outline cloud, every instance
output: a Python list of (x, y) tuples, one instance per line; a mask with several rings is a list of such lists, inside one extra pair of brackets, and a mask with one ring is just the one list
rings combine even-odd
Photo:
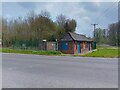
[(17, 4), (26, 9), (35, 9), (35, 3), (34, 2), (30, 3), (32, 2), (21, 2), (17, 3)]
[[(119, 0), (57, 0), (57, 2), (119, 2)], [(56, 2), (56, 0), (1, 0), (1, 2)]]
[(84, 2), (79, 4), (82, 6), (83, 6), (83, 8), (90, 12), (95, 12), (99, 11), (100, 7), (100, 3), (98, 2)]
[[(4, 16), (9, 17), (9, 18), (12, 17), (25, 16), (29, 11), (34, 10), (36, 14), (38, 14), (43, 10), (49, 11), (54, 22), (56, 20), (56, 16), (59, 16), (57, 15), (62, 14), (70, 18), (72, 18), (76, 20), (77, 21), (77, 25), (76, 32), (79, 33), (85, 34), (89, 36), (92, 36), (93, 31), (91, 30), (93, 29), (91, 25), (91, 23), (98, 23), (101, 28), (107, 28), (108, 24), (112, 23), (117, 21), (117, 14), (116, 7), (117, 9), (117, 4), (111, 5), (114, 3), (110, 3), (92, 2), (30, 2), (26, 3), (22, 2), (23, 3), (4, 3), (3, 8), (3, 12)], [(97, 22), (98, 20), (99, 22), (99, 23)], [(55, 0), (51, 0), (53, 1)], [(95, 0), (91, 0), (93, 1)]]
[(2, 3), (2, 13), (4, 17), (8, 17), (7, 16), (14, 18), (21, 16), (23, 17), (23, 15), (24, 17), (27, 11), (30, 11), (26, 8), (21, 7), (18, 3), (6, 2), (8, 3)]
[(2, 3), (0, 3), (0, 18), (2, 15)]
[(84, 21), (84, 24), (88, 22), (91, 22), (91, 19), (89, 17), (85, 16), (86, 17), (82, 17), (81, 20), (83, 23)]

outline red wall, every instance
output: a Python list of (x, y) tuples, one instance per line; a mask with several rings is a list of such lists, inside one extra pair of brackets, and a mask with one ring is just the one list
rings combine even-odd
[[(81, 45), (81, 53), (85, 53), (89, 51), (88, 48), (88, 43), (86, 42), (82, 42)], [(90, 42), (90, 52), (92, 49), (92, 42)]]
[(77, 41), (75, 41), (74, 44), (74, 54), (77, 54), (78, 52)]
[[(68, 54), (78, 54), (78, 52), (77, 41), (72, 41), (68, 42), (69, 49), (67, 50), (62, 50), (63, 53)], [(81, 53), (85, 53), (89, 51), (88, 48), (88, 43), (86, 42), (81, 42), (80, 46), (81, 44)], [(92, 41), (90, 44), (90, 50), (92, 50)]]
[(90, 42), (90, 50), (92, 50), (92, 42)]
[(68, 46), (69, 46), (68, 50), (62, 50), (63, 53), (68, 54), (74, 54), (74, 41), (70, 41), (69, 43), (68, 41)]

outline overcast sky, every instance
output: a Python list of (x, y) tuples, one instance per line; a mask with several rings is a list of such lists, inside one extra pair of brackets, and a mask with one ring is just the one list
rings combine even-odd
[(55, 21), (57, 15), (62, 14), (69, 18), (72, 18), (76, 20), (77, 22), (77, 24), (76, 33), (80, 33), (85, 35), (90, 36), (92, 37), (93, 31), (93, 26), (90, 24), (95, 23), (100, 24), (97, 27), (103, 28), (107, 28), (110, 23), (113, 23), (118, 21), (118, 10), (117, 3), (113, 2), (48, 2), (18, 2), (20, 3), (14, 2), (9, 2), (11, 3), (6, 2), (4, 3), (2, 3), (2, 15), (4, 18), (13, 19), (14, 19), (20, 16), (23, 17), (25, 17), (29, 11), (33, 11), (37, 14), (38, 14), (42, 11), (40, 10), (45, 10), (50, 12), (52, 20)]

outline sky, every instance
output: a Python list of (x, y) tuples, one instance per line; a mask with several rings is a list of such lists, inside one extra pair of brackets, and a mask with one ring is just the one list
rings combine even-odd
[[(112, 23), (114, 23), (118, 21), (118, 3), (116, 2), (2, 2), (2, 14), (0, 12), (0, 17), (1, 15), (5, 18), (9, 19), (7, 20), (14, 19), (15, 19), (20, 16), (21, 17), (26, 17), (28, 12), (33, 11), (37, 14), (38, 14), (42, 11), (40, 10), (45, 10), (49, 12), (50, 12), (51, 18), (54, 22), (55, 21), (57, 16), (61, 14), (62, 14), (69, 18), (74, 19), (77, 21), (76, 33), (80, 34), (84, 34), (84, 35), (92, 37), (93, 35), (93, 26), (91, 24), (95, 23), (99, 24), (97, 26), (97, 28), (101, 28), (105, 29), (109, 27), (107, 26)], [(0, 4), (1, 6), (1, 2)]]

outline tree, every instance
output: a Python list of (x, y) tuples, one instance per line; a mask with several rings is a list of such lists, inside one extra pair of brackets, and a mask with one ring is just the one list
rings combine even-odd
[(68, 32), (74, 32), (76, 27), (76, 21), (73, 19), (68, 19), (63, 15), (62, 14), (58, 16), (57, 21), (57, 23), (52, 20), (49, 12), (45, 10), (46, 11), (41, 11), (41, 13), (39, 14), (35, 14), (34, 11), (29, 12), (25, 18), (17, 17), (19, 18), (15, 19), (7, 21), (7, 20), (3, 18), (2, 21), (3, 22), (2, 27), (3, 27), (2, 30), (3, 46), (8, 46), (6, 47), (15, 46), (21, 47), (24, 42), (28, 47), (38, 47), (40, 42), (44, 39), (46, 39), (48, 41), (55, 41), (56, 39), (60, 39)]
[(109, 44), (114, 45), (118, 45), (118, 38), (120, 38), (118, 34), (119, 34), (119, 33), (118, 29), (119, 31), (118, 27), (118, 23), (113, 23), (109, 25), (108, 37), (109, 39)]
[(97, 28), (95, 31), (95, 39), (98, 44), (107, 44), (107, 29), (105, 29)]
[(61, 14), (57, 16), (57, 18), (56, 22), (59, 27), (60, 25), (60, 28), (64, 31), (59, 31), (59, 34), (62, 34), (62, 38), (66, 33), (71, 32), (75, 32), (75, 31), (77, 24), (75, 20), (74, 19), (70, 19), (65, 16)]
[(2, 19), (2, 42), (3, 46), (9, 46), (9, 41), (10, 43), (9, 38), (9, 37), (10, 33), (9, 35), (8, 24), (7, 26), (8, 22), (7, 24), (7, 19)]
[(74, 19), (70, 20), (68, 19), (65, 24), (64, 29), (65, 27), (66, 32), (75, 32), (76, 27), (77, 25), (76, 26), (76, 21)]
[(59, 26), (63, 29), (66, 29), (64, 27), (66, 23), (67, 19), (66, 20), (66, 16), (65, 16), (61, 14), (57, 16), (57, 20), (56, 21)]
[(118, 35), (118, 46), (120, 46), (120, 20), (118, 23), (118, 31), (117, 29)]
[(42, 10), (40, 14), (40, 16), (45, 17), (49, 19), (51, 18), (49, 17), (51, 17), (49, 12), (45, 10), (45, 11)]
[(2, 39), (2, 18), (0, 18), (0, 39)]
[(95, 30), (95, 34), (96, 42), (99, 44), (104, 44), (115, 45), (115, 46), (120, 44), (119, 39), (120, 39), (120, 35), (118, 34), (120, 34), (119, 29), (120, 31), (118, 23), (113, 23), (109, 25), (108, 29), (104, 29), (98, 28)]

